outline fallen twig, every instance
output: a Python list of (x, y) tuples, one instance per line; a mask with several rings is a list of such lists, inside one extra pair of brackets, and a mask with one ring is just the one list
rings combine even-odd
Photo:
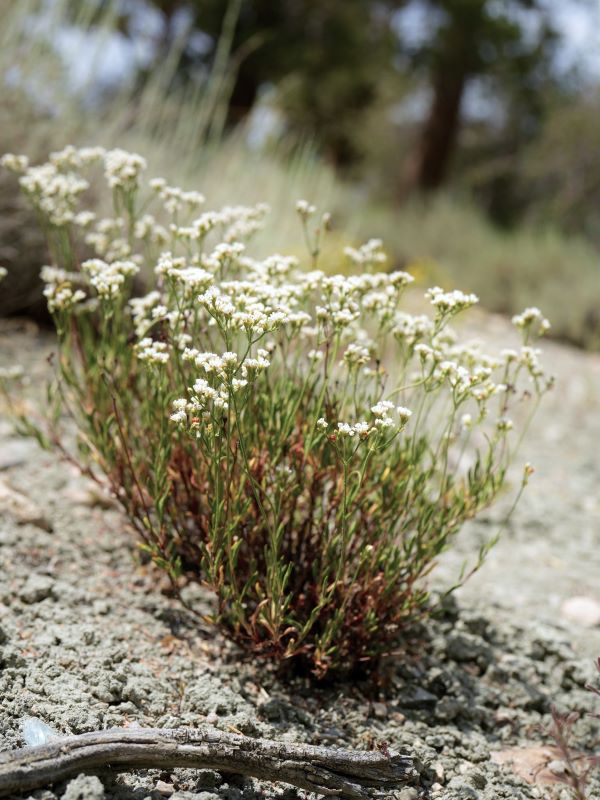
[(199, 729), (147, 729), (130, 728), (106, 730), (56, 739), (45, 744), (0, 754), (0, 796), (5, 797), (20, 792), (31, 791), (82, 773), (122, 772), (140, 768), (170, 769), (177, 767), (212, 769), (251, 776), (269, 781), (286, 783), (324, 795), (359, 799), (380, 796), (380, 790), (387, 790), (413, 779), (417, 775), (410, 758), (394, 752), (364, 752), (301, 744), (292, 744), (225, 733), (213, 728)]

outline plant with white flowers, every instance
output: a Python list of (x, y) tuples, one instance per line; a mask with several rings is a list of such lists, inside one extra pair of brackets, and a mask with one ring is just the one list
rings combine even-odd
[[(204, 196), (169, 186), (163, 178), (143, 184), (144, 158), (117, 150), (68, 148), (33, 168), (22, 157), (5, 156), (4, 166), (21, 174), (21, 186), (46, 226), (53, 263), (41, 270), (60, 341), (59, 388), (78, 424), (88, 471), (100, 467), (140, 537), (143, 547), (179, 588), (186, 580), (198, 580), (217, 595), (214, 618), (229, 637), (254, 653), (307, 665), (317, 675), (371, 665), (400, 642), (402, 631), (429, 608), (424, 579), (464, 522), (490, 504), (503, 485), (520, 423), (509, 418), (513, 404), (533, 406), (550, 385), (531, 341), (549, 327), (537, 309), (528, 309), (513, 321), (524, 334), (524, 347), (491, 357), (473, 345), (459, 343), (448, 324), (478, 300), (474, 295), (434, 288), (427, 293), (432, 316), (409, 314), (399, 306), (412, 277), (404, 271), (380, 271), (386, 257), (380, 240), (345, 251), (357, 274), (329, 275), (317, 269), (320, 239), (330, 222), (305, 200), (296, 206), (309, 248), (309, 271), (289, 256), (252, 257), (247, 247), (267, 211), (265, 206), (202, 210)], [(100, 219), (83, 206), (94, 171), (103, 172), (113, 200), (114, 216)]]

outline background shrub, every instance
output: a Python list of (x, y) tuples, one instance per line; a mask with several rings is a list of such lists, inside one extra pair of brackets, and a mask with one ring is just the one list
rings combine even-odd
[[(477, 293), (485, 307), (513, 315), (525, 305), (540, 304), (553, 320), (552, 335), (588, 348), (598, 348), (599, 260), (593, 242), (574, 234), (595, 231), (594, 124), (596, 96), (587, 89), (566, 108), (561, 98), (529, 149), (512, 154), (514, 130), (495, 130), (493, 122), (464, 125), (459, 174), (426, 198), (412, 193), (400, 202), (397, 183), (403, 166), (419, 142), (415, 124), (391, 124), (390, 108), (396, 109), (421, 85), (423, 62), (394, 75), (381, 63), (390, 38), (385, 36), (376, 62), (372, 62), (372, 43), (365, 45), (369, 4), (357, 14), (347, 4), (330, 4), (333, 24), (338, 10), (350, 38), (343, 38), (339, 50), (324, 46), (317, 50), (323, 62), (311, 63), (305, 76), (301, 68), (291, 81), (289, 101), (301, 101), (300, 85), (309, 89), (305, 102), (318, 102), (319, 128), (298, 139), (298, 130), (312, 129), (296, 124), (294, 137), (284, 131), (257, 144), (250, 112), (238, 126), (227, 125), (233, 84), (242, 83), (250, 67), (241, 57), (236, 36), (245, 34), (249, 14), (232, 31), (233, 18), (222, 20), (226, 6), (243, 11), (246, 3), (204, 4), (201, 22), (213, 36), (211, 57), (202, 67), (201, 79), (191, 80), (185, 36), (169, 39), (151, 67), (106, 90), (90, 79), (74, 85), (68, 66), (56, 46), (67, 29), (85, 34), (91, 61), (101, 61), (107, 40), (128, 28), (124, 3), (31, 0), (8, 4), (0, 31), (0, 152), (22, 151), (36, 161), (68, 140), (80, 145), (118, 146), (144, 153), (154, 173), (167, 175), (185, 189), (200, 185), (216, 206), (228, 203), (234, 191), (237, 201), (251, 205), (266, 200), (273, 209), (255, 243), (256, 252), (264, 255), (283, 249), (300, 255), (295, 216), (289, 197), (307, 197), (332, 211), (334, 228), (346, 232), (329, 246), (325, 268), (338, 271), (348, 267), (336, 254), (343, 244), (362, 242), (367, 236), (381, 236), (393, 264), (399, 268), (419, 263), (416, 278)], [(31, 217), (16, 194), (13, 176), (4, 176), (0, 184), (0, 263), (11, 273), (0, 299), (0, 314), (42, 309), (37, 266), (42, 259), (41, 240)], [(369, 46), (371, 57), (361, 66), (361, 81), (375, 77), (379, 92), (364, 109), (366, 126), (355, 125), (356, 110), (352, 103), (337, 117), (330, 103), (346, 104), (356, 67), (355, 45)], [(364, 152), (364, 166), (336, 170), (332, 161), (319, 154), (319, 133), (343, 121), (343, 139), (354, 136), (350, 151)], [(513, 187), (503, 202), (503, 216), (519, 222), (500, 229), (477, 199), (508, 181)], [(494, 95), (501, 106), (509, 100), (517, 104), (506, 120), (524, 128), (527, 143), (533, 136), (513, 83), (509, 95)], [(292, 54), (316, 52), (298, 37), (298, 25), (293, 25), (294, 51), (284, 48), (274, 56), (273, 70)], [(270, 34), (257, 40), (270, 45), (256, 54), (266, 76), (270, 75), (267, 51), (278, 39)], [(317, 26), (304, 34), (325, 36), (326, 44), (336, 29)], [(102, 190), (94, 195), (101, 214), (111, 213)], [(332, 70), (325, 81), (314, 81), (314, 70)], [(468, 16), (486, 11), (486, 2), (464, 11)], [(287, 14), (286, 3), (263, 12)], [(476, 199), (464, 184), (478, 183)], [(337, 78), (342, 74), (344, 94), (337, 90)], [(468, 176), (472, 170), (481, 174), (478, 182)], [(528, 94), (527, 113), (534, 111)]]

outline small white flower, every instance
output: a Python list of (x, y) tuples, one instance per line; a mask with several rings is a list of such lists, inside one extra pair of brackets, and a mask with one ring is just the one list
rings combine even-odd
[(137, 188), (139, 177), (147, 165), (145, 159), (136, 154), (131, 153), (119, 148), (105, 152), (104, 161), (105, 177), (110, 188), (120, 188), (127, 191)]
[(15, 380), (20, 378), (24, 376), (25, 372), (23, 366), (19, 365), (14, 365), (7, 367), (0, 367), (0, 380)]
[(370, 239), (369, 241), (358, 248), (346, 247), (343, 251), (350, 261), (359, 266), (364, 267), (371, 266), (375, 264), (382, 264), (387, 261), (387, 257), (383, 249), (382, 241), (379, 239)]
[(369, 348), (356, 343), (352, 343), (348, 345), (343, 357), (343, 361), (350, 367), (357, 367), (368, 363), (371, 358), (371, 354)]
[(428, 298), (440, 316), (453, 315), (479, 302), (479, 298), (474, 294), (466, 294), (459, 290), (455, 290), (450, 292), (445, 292), (439, 287), (433, 287), (426, 292), (425, 297)]
[(412, 415), (413, 412), (408, 408), (400, 406), (396, 408), (401, 424), (404, 425), (406, 424)]
[(371, 406), (371, 411), (374, 415), (379, 416), (384, 416), (388, 414), (390, 410), (394, 409), (394, 404), (389, 401), (381, 401), (372, 407)]
[(513, 325), (525, 332), (532, 331), (539, 336), (545, 334), (550, 328), (550, 323), (543, 315), (539, 308), (535, 307), (528, 307), (521, 314), (513, 316), (512, 321)]
[(0, 166), (1, 166), (15, 173), (23, 173), (29, 167), (29, 159), (23, 155), (16, 155), (11, 153), (7, 153), (0, 158)]
[(504, 433), (510, 431), (513, 427), (513, 421), (505, 417), (502, 417), (497, 420), (496, 426), (498, 431)]
[(140, 361), (155, 365), (165, 365), (169, 360), (168, 346), (165, 342), (155, 341), (149, 338), (144, 338), (137, 344), (137, 356)]
[(48, 309), (50, 312), (63, 311), (70, 309), (85, 299), (86, 295), (82, 290), (77, 290), (73, 291), (71, 283), (67, 281), (55, 284), (50, 284), (45, 287), (43, 293), (47, 300)]
[(303, 218), (307, 218), (313, 215), (316, 211), (316, 207), (305, 200), (301, 199), (296, 202), (296, 210), (299, 215)]

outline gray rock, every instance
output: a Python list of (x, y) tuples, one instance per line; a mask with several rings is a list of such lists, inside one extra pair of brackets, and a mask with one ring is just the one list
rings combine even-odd
[(478, 663), (481, 667), (487, 667), (493, 659), (493, 649), (488, 645), (479, 637), (475, 635), (467, 633), (455, 633), (448, 638), (447, 645), (447, 654), (453, 660), (460, 663), (473, 661)]
[(406, 787), (400, 791), (397, 795), (397, 800), (417, 800), (419, 794), (417, 790), (413, 787)]
[(465, 774), (465, 778), (471, 783), (474, 788), (479, 789), (484, 789), (487, 784), (487, 780), (484, 774), (481, 770), (477, 769), (476, 770), (472, 770)]
[(180, 790), (171, 795), (171, 800), (221, 800), (219, 795), (208, 791), (196, 792)]
[(566, 620), (580, 625), (586, 628), (591, 628), (600, 626), (600, 602), (594, 598), (583, 596), (575, 596), (566, 600), (562, 605), (560, 611), (561, 616)]
[(104, 786), (98, 777), (94, 776), (88, 776), (81, 774), (69, 782), (65, 791), (62, 796), (62, 800), (104, 800), (105, 796)]
[(481, 796), (479, 793), (464, 776), (454, 776), (449, 782), (447, 787), (451, 792), (450, 797), (457, 800), (480, 800)]
[(27, 604), (32, 604), (40, 602), (49, 597), (53, 596), (54, 581), (48, 576), (31, 574), (18, 594), (21, 601)]
[(399, 692), (396, 698), (397, 705), (404, 709), (433, 709), (439, 700), (436, 695), (424, 689), (417, 687), (407, 687)]
[(52, 524), (37, 505), (24, 495), (8, 486), (4, 481), (0, 480), (0, 511), (5, 512), (14, 518), (19, 525), (32, 525), (48, 532), (52, 532)]
[(287, 704), (276, 698), (269, 698), (269, 699), (259, 703), (258, 708), (260, 715), (270, 722), (284, 722), (288, 716)]
[(36, 443), (30, 440), (20, 439), (9, 439), (4, 442), (0, 451), (0, 471), (7, 470), (25, 463), (28, 458), (33, 456), (35, 452)]

